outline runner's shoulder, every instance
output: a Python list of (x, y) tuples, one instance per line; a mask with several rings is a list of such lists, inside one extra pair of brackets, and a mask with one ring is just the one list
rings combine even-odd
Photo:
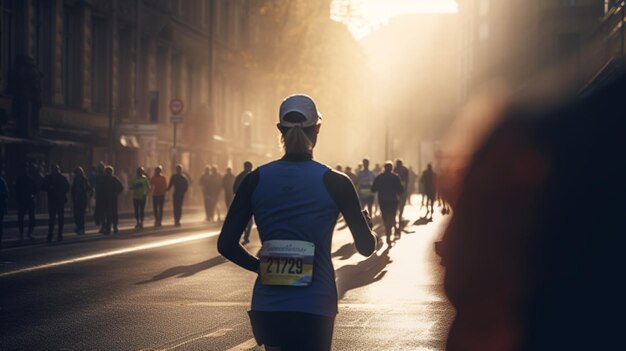
[(347, 185), (352, 185), (352, 182), (348, 176), (344, 173), (331, 168), (329, 168), (327, 172), (324, 175), (324, 183), (328, 185), (328, 184), (344, 186)]
[(242, 191), (244, 191), (250, 194), (254, 191), (259, 182), (260, 175), (260, 171), (258, 167), (249, 173), (244, 176), (237, 190), (237, 192)]

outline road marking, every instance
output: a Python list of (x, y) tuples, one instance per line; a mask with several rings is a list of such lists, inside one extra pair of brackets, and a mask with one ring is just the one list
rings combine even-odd
[(169, 341), (159, 346), (147, 348), (140, 349), (139, 351), (171, 351), (187, 345), (194, 342), (204, 339), (214, 338), (218, 338), (222, 337), (231, 332), (244, 323), (237, 323), (231, 327), (225, 328), (220, 328), (216, 330), (209, 333), (206, 331), (199, 332), (176, 339)]
[(38, 265), (17, 270), (0, 273), (0, 277), (5, 277), (23, 273), (31, 272), (76, 263), (88, 261), (135, 252), (148, 250), (168, 246), (179, 244), (192, 241), (199, 240), (215, 236), (219, 234), (219, 231), (213, 231), (192, 235), (180, 238), (166, 240), (153, 243), (145, 244), (122, 249), (115, 250), (98, 253), (50, 263)]
[(185, 305), (187, 306), (191, 306), (212, 307), (249, 307), (251, 302), (247, 301), (242, 301), (238, 302), (232, 301), (220, 301), (210, 302), (206, 301), (208, 302), (193, 302)]
[(214, 338), (223, 336), (227, 334), (228, 332), (234, 330), (231, 328), (221, 328), (211, 333), (199, 335), (195, 337), (186, 340), (172, 346), (166, 348), (158, 349), (160, 351), (170, 351), (198, 340), (206, 338)]
[(253, 338), (251, 338), (238, 345), (235, 346), (225, 351), (247, 351), (257, 347), (258, 346), (256, 340)]

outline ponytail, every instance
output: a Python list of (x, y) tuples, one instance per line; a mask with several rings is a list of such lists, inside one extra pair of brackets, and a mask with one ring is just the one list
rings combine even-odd
[(286, 153), (291, 154), (311, 154), (313, 147), (313, 143), (307, 135), (305, 131), (302, 127), (298, 126), (294, 126), (285, 131), (282, 135), (282, 142)]

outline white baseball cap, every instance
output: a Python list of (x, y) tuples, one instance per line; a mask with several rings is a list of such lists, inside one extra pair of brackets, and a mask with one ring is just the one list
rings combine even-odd
[[(318, 124), (322, 119), (322, 115), (318, 112), (314, 101), (309, 96), (302, 94), (294, 94), (296, 95), (291, 95), (284, 99), (280, 106), (279, 115), (279, 124), (284, 127), (292, 127), (299, 126), (303, 128), (314, 126)], [(297, 114), (291, 113), (293, 112), (297, 112)]]

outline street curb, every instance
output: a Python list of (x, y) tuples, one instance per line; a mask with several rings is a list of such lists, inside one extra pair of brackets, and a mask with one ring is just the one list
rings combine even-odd
[[(48, 213), (36, 213), (36, 226), (47, 226), (49, 217)], [(8, 220), (7, 220), (5, 216), (5, 221), (3, 222), (5, 230), (8, 229), (18, 228), (18, 223), (17, 218)], [(65, 223), (73, 223), (74, 219), (73, 215), (71, 210), (66, 209), (64, 213), (64, 217)], [(118, 219), (132, 219), (135, 217), (134, 212), (122, 212), (118, 214)], [(185, 214), (192, 214), (204, 212), (203, 208), (197, 207), (193, 207), (189, 209), (185, 209)], [(85, 215), (85, 223), (94, 222), (94, 218), (93, 214)], [(164, 210), (163, 213), (164, 216), (169, 216), (173, 215), (173, 210)], [(28, 215), (25, 215), (24, 221), (25, 223), (25, 227), (28, 226)], [(10, 216), (17, 216), (13, 211)], [(150, 213), (146, 211), (146, 214)]]
[(221, 223), (217, 227), (215, 222), (193, 222), (199, 224), (190, 224), (186, 226), (178, 227), (171, 225), (160, 227), (156, 230), (154, 227), (141, 231), (137, 231), (133, 228), (120, 230), (118, 234), (110, 234), (106, 235), (99, 233), (91, 233), (83, 235), (78, 235), (73, 233), (68, 236), (64, 236), (63, 241), (59, 242), (55, 239), (49, 244), (46, 238), (37, 238), (33, 240), (27, 239), (22, 241), (18, 240), (4, 241), (2, 251), (11, 249), (15, 249), (27, 247), (48, 246), (55, 246), (96, 241), (107, 239), (139, 238), (144, 236), (153, 235), (167, 235), (186, 232), (194, 232), (213, 229), (218, 231), (221, 227)]

